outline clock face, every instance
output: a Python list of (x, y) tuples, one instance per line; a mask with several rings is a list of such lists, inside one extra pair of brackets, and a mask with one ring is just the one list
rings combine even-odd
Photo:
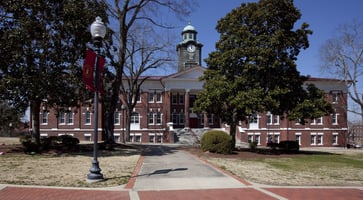
[(193, 52), (197, 49), (196, 48), (195, 46), (191, 44), (192, 45), (188, 45), (187, 47), (187, 51), (189, 52)]

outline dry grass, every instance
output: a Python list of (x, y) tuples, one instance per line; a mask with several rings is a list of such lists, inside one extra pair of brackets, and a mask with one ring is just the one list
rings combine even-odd
[(309, 155), (275, 158), (263, 158), (253, 159), (213, 157), (209, 156), (203, 157), (210, 162), (238, 176), (255, 183), (271, 185), (283, 185), (306, 186), (363, 186), (363, 150), (340, 150), (338, 155), (334, 149), (333, 153), (323, 152)]
[[(100, 151), (98, 159), (105, 181), (94, 183), (89, 183), (85, 180), (91, 166), (92, 157), (92, 153), (67, 154), (63, 154), (59, 156), (55, 154), (29, 155), (20, 153), (16, 154), (5, 154), (0, 156), (0, 183), (31, 185), (59, 186), (76, 187), (105, 187), (118, 186), (126, 183), (132, 174), (140, 155), (140, 151), (136, 149), (117, 148), (113, 151)], [(11, 139), (0, 138), (0, 145), (7, 144), (18, 144), (17, 139), (9, 138)]]
[[(313, 162), (305, 159), (313, 157), (295, 156), (283, 156), (283, 155), (264, 157), (256, 154), (234, 156), (215, 156), (196, 150), (189, 149), (189, 151), (206, 160), (249, 181), (262, 184), (277, 185), (323, 185), (346, 186), (363, 186), (363, 150), (334, 150), (333, 154), (327, 154), (328, 157), (317, 157), (318, 160)], [(20, 153), (16, 154), (6, 154), (0, 156), (0, 183), (5, 183), (31, 185), (64, 186), (73, 187), (107, 187), (118, 186), (126, 184), (132, 174), (140, 155), (140, 150), (131, 148), (129, 149), (121, 148), (114, 151), (100, 151), (99, 156), (100, 167), (106, 180), (102, 182), (94, 183), (87, 183), (86, 178), (91, 165), (92, 153), (82, 154), (63, 154), (59, 156), (55, 154), (35, 155), (33, 156)], [(17, 138), (0, 138), (0, 144), (15, 145), (19, 143)], [(304, 159), (299, 161), (295, 158)], [(322, 163), (321, 159), (325, 159)]]

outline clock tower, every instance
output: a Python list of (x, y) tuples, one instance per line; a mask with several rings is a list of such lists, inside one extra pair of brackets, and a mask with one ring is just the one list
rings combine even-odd
[(182, 34), (182, 42), (181, 42), (177, 45), (178, 61), (178, 71), (182, 71), (185, 69), (190, 68), (196, 66), (201, 66), (201, 50), (203, 45), (199, 42), (197, 40), (197, 32), (195, 28), (189, 23), (188, 24), (183, 30), (181, 36)]

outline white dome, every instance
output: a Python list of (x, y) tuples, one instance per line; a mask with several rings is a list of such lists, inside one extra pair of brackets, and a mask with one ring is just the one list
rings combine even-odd
[(190, 24), (189, 22), (188, 25), (184, 27), (183, 32), (188, 31), (196, 31), (195, 27), (191, 25)]

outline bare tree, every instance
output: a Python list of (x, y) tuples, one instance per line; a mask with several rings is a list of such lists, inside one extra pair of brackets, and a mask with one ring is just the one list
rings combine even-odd
[[(110, 67), (108, 75), (106, 75), (109, 87), (103, 99), (106, 104), (105, 108), (104, 125), (107, 136), (106, 142), (113, 143), (114, 117), (114, 112), (117, 107), (121, 90), (123, 95), (129, 95), (126, 99), (131, 99), (126, 106), (127, 115), (129, 116), (132, 109), (132, 96), (138, 95), (139, 90), (137, 85), (145, 81), (139, 79), (142, 73), (152, 68), (160, 66), (165, 60), (163, 56), (156, 57), (167, 44), (170, 46), (168, 37), (161, 37), (155, 38), (155, 34), (164, 32), (169, 29), (175, 28), (171, 20), (179, 19), (180, 20), (189, 15), (190, 11), (195, 5), (189, 0), (174, 1), (170, 0), (115, 0), (113, 1), (105, 1), (108, 5), (109, 19), (111, 26), (109, 27), (111, 32), (106, 53), (107, 56), (110, 60)], [(131, 84), (127, 86), (122, 85), (122, 81), (124, 74)], [(140, 60), (136, 65), (136, 60)]]
[[(126, 133), (128, 140), (130, 137), (130, 127), (131, 123), (132, 112), (136, 105), (138, 95), (140, 95), (142, 85), (150, 76), (143, 76), (148, 70), (157, 68), (173, 60), (168, 56), (169, 52), (169, 48), (171, 45), (167, 42), (163, 45), (155, 43), (155, 40), (151, 41), (148, 41), (144, 39), (137, 39), (141, 37), (133, 35), (130, 38), (129, 42), (130, 44), (127, 50), (128, 57), (127, 62), (124, 67), (123, 79), (123, 83), (121, 86), (121, 95), (122, 103), (125, 107), (126, 113)], [(144, 32), (141, 34), (146, 34), (149, 32)]]
[(348, 93), (350, 99), (359, 106), (359, 109), (347, 109), (347, 111), (356, 114), (360, 115), (363, 123), (363, 105), (361, 86), (359, 80), (363, 80), (363, 23), (354, 21), (350, 24), (346, 24), (338, 27), (337, 31), (338, 35), (335, 37), (327, 40), (321, 48), (321, 57), (324, 64), (322, 67), (322, 71), (326, 71), (337, 78), (342, 79), (345, 83), (350, 89)]

